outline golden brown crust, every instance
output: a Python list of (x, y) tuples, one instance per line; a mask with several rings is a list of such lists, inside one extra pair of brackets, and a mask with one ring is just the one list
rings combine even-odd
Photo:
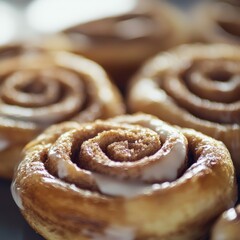
[[(19, 165), (12, 187), (13, 196), (21, 211), (32, 227), (47, 239), (59, 240), (64, 239), (122, 239), (126, 240), (157, 239), (198, 239), (206, 234), (214, 219), (223, 211), (234, 205), (236, 198), (236, 185), (233, 166), (229, 153), (222, 143), (193, 130), (185, 129), (181, 132), (150, 115), (139, 114), (131, 116), (124, 116), (106, 121), (98, 121), (87, 124), (81, 124), (70, 122), (51, 127), (29, 144), (25, 148), (23, 161)], [(158, 165), (169, 154), (168, 162), (170, 169), (165, 166), (163, 172), (171, 175), (173, 166), (182, 161), (183, 167), (171, 181), (154, 180), (155, 184), (144, 180), (151, 177)], [(155, 139), (155, 134), (159, 135), (160, 145), (157, 150), (149, 153), (149, 148), (156, 148), (150, 144), (159, 141)], [(149, 137), (154, 138), (145, 149), (146, 143), (142, 141), (142, 130)], [(115, 159), (116, 156), (124, 155), (132, 151), (133, 158), (123, 161), (119, 158)], [(147, 154), (143, 157), (135, 158), (139, 148)], [(157, 163), (149, 176), (147, 169), (151, 167), (158, 155)], [(109, 140), (116, 129), (119, 133), (119, 139)], [(85, 154), (90, 154), (93, 159), (85, 162)], [(117, 180), (117, 185), (111, 189), (107, 188), (106, 184), (114, 184)], [(103, 185), (99, 179), (99, 176), (108, 179)], [(140, 175), (136, 175), (132, 167), (136, 170), (141, 170)], [(129, 186), (135, 186), (125, 195)], [(133, 193), (140, 184), (140, 191)], [(123, 183), (124, 187), (114, 192)], [(127, 142), (128, 147), (123, 148), (123, 144)], [(123, 171), (116, 172), (118, 168), (123, 168)], [(114, 147), (115, 156), (111, 154)], [(161, 175), (161, 167), (157, 175)], [(106, 141), (110, 141), (106, 147)], [(122, 138), (124, 132), (126, 136)]]
[(198, 44), (181, 46), (166, 53), (160, 54), (148, 62), (139, 72), (132, 81), (129, 89), (128, 100), (128, 105), (131, 112), (136, 112), (140, 111), (155, 115), (164, 121), (184, 127), (195, 129), (224, 142), (228, 148), (232, 156), (236, 169), (240, 174), (240, 161), (239, 157), (240, 147), (240, 103), (239, 94), (240, 84), (239, 80), (240, 68), (240, 49), (236, 46), (221, 44), (204, 45)]
[(22, 147), (49, 125), (67, 120), (75, 120), (81, 122), (94, 120), (98, 118), (106, 118), (120, 114), (124, 112), (122, 100), (118, 91), (110, 82), (104, 70), (95, 63), (80, 56), (64, 52), (49, 52), (39, 49), (18, 45), (10, 45), (0, 47), (0, 75), (1, 79), (0, 120), (0, 176), (11, 177), (14, 166), (19, 161), (19, 157)]
[(217, 42), (222, 43), (240, 44), (240, 7), (239, 2), (235, 5), (234, 1), (232, 1), (232, 4), (226, 2), (216, 1), (201, 3), (196, 6), (192, 13), (193, 25), (192, 32), (193, 37), (195, 41), (202, 41), (210, 43), (213, 43)]
[(46, 40), (45, 46), (51, 48), (66, 49), (85, 56), (97, 62), (105, 68), (121, 86), (125, 88), (126, 81), (130, 74), (138, 68), (143, 61), (159, 51), (165, 50), (170, 47), (175, 46), (186, 41), (187, 35), (183, 17), (179, 11), (169, 4), (163, 1), (150, 0), (146, 1), (142, 0), (137, 0), (134, 8), (124, 14), (93, 21), (75, 26), (65, 30), (57, 35), (51, 37)]
[(235, 240), (239, 239), (240, 233), (240, 205), (236, 206), (238, 207), (232, 208), (226, 211), (219, 217), (214, 226), (212, 230), (211, 239), (212, 240)]

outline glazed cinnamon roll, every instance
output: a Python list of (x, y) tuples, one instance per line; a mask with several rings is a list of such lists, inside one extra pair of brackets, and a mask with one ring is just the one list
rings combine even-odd
[(179, 130), (150, 115), (139, 114), (135, 115), (125, 115), (104, 121), (99, 120), (92, 123), (79, 124), (74, 122), (63, 123), (51, 127), (25, 147), (23, 160), (18, 167), (12, 186), (12, 195), (25, 218), (34, 229), (47, 239), (110, 239), (126, 240), (155, 239), (198, 239), (205, 235), (215, 218), (225, 210), (234, 205), (236, 198), (236, 187), (234, 169), (229, 153), (222, 143), (193, 130), (185, 129)]
[(236, 208), (232, 208), (224, 212), (219, 218), (213, 228), (212, 233), (211, 240), (238, 240), (240, 235), (240, 206), (239, 204)]
[(189, 45), (181, 46), (166, 53), (160, 54), (148, 62), (139, 72), (132, 81), (129, 88), (128, 101), (128, 105), (131, 112), (136, 112), (141, 111), (155, 115), (167, 122), (181, 126), (195, 129), (224, 142), (229, 149), (238, 172), (240, 174), (240, 160), (239, 156), (240, 150), (240, 98), (239, 94), (240, 88), (240, 47), (221, 44), (209, 45)]
[(157, 52), (179, 44), (186, 41), (187, 35), (183, 17), (179, 11), (169, 4), (163, 1), (149, 0), (136, 0), (128, 2), (129, 7), (125, 7), (129, 9), (124, 13), (84, 23), (65, 29), (57, 35), (50, 37), (46, 40), (46, 47), (62, 49), (66, 49), (85, 56), (97, 62), (103, 66), (117, 82), (121, 88), (125, 88), (126, 81), (130, 74), (136, 70), (142, 62)]
[(118, 91), (110, 82), (105, 72), (95, 63), (82, 57), (65, 52), (49, 52), (38, 49), (29, 48), (18, 45), (4, 46), (0, 48), (0, 82), (1, 86), (0, 95), (0, 176), (10, 178), (14, 167), (18, 161), (20, 153), (24, 145), (34, 138), (38, 134), (49, 125), (71, 119), (82, 122), (94, 120), (98, 118), (106, 118), (120, 114), (124, 112), (122, 101)]
[(215, 42), (228, 43), (240, 45), (240, 6), (238, 0), (238, 4), (232, 4), (225, 2), (215, 2), (210, 2), (204, 3), (197, 5), (196, 9), (193, 10), (193, 15), (192, 19), (195, 19), (192, 31), (194, 36), (194, 40), (199, 41), (210, 42), (214, 43)]

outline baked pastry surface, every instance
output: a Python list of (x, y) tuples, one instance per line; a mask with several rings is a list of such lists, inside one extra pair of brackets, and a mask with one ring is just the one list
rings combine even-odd
[(160, 54), (148, 62), (136, 75), (133, 79), (129, 87), (128, 98), (128, 106), (131, 112), (136, 112), (140, 111), (155, 115), (161, 119), (170, 123), (178, 125), (182, 127), (192, 128), (224, 142), (228, 148), (238, 172), (240, 174), (240, 98), (239, 94), (240, 88), (240, 48), (237, 46), (233, 46), (225, 44), (212, 44), (206, 45), (196, 44), (194, 45), (186, 45), (178, 47), (168, 52)]
[(80, 56), (64, 52), (49, 52), (39, 49), (29, 48), (19, 45), (10, 45), (0, 47), (0, 82), (1, 86), (0, 103), (0, 176), (10, 178), (13, 172), (14, 167), (20, 158), (20, 153), (23, 147), (38, 134), (49, 125), (71, 119), (81, 122), (94, 120), (97, 118), (106, 118), (123, 113), (124, 109), (121, 97), (115, 86), (113, 86), (103, 69), (95, 63)]
[(128, 240), (167, 239), (198, 239), (207, 233), (215, 218), (225, 210), (233, 206), (236, 200), (236, 186), (234, 170), (229, 153), (224, 145), (220, 142), (195, 131), (187, 129), (177, 129), (152, 116), (144, 114), (126, 115), (104, 121), (99, 120), (92, 123), (80, 124), (73, 122), (68, 122), (50, 127), (36, 139), (27, 145), (24, 151), (23, 160), (18, 167), (12, 186), (12, 193), (15, 201), (26, 219), (34, 229), (47, 239), (55, 240), (70, 239), (110, 239)]

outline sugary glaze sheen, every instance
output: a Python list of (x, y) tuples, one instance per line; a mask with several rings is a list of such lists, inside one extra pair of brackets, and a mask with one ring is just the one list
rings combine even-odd
[(50, 127), (36, 139), (28, 144), (24, 150), (23, 160), (18, 167), (12, 186), (13, 196), (22, 213), (31, 226), (45, 238), (53, 240), (88, 240), (93, 239), (118, 240), (191, 239), (198, 239), (205, 235), (216, 217), (224, 211), (234, 205), (236, 198), (236, 186), (234, 170), (229, 153), (222, 143), (193, 130), (185, 129), (177, 129), (166, 124), (153, 116), (144, 114), (125, 115), (104, 121), (99, 120), (92, 123), (79, 124), (75, 122), (68, 122)]
[(11, 45), (0, 47), (0, 83), (1, 87), (0, 96), (0, 176), (8, 178), (12, 176), (14, 167), (21, 157), (20, 153), (23, 147), (38, 134), (49, 125), (67, 120), (86, 121), (90, 121), (100, 118), (106, 118), (120, 114), (124, 112), (122, 100), (118, 91), (110, 82), (106, 74), (101, 67), (93, 62), (82, 57), (65, 52), (49, 52), (38, 49), (24, 47), (19, 45)]
[(240, 206), (239, 204), (236, 208), (232, 208), (224, 212), (219, 218), (215, 224), (213, 228), (211, 236), (211, 240), (238, 240), (240, 235)]
[(203, 45), (197, 44), (181, 46), (170, 51), (160, 54), (148, 62), (138, 73), (133, 79), (130, 85), (128, 95), (128, 105), (131, 112), (136, 112), (140, 111), (155, 115), (161, 119), (172, 124), (195, 129), (224, 142), (228, 148), (231, 154), (238, 173), (240, 173), (240, 159), (239, 155), (240, 149), (240, 99), (239, 95), (240, 87), (240, 48), (236, 46), (232, 46), (223, 44), (215, 44)]
[(124, 79), (131, 73), (136, 70), (143, 61), (159, 51), (164, 50), (170, 47), (175, 46), (186, 41), (187, 35), (183, 17), (179, 11), (169, 4), (163, 1), (149, 0), (136, 0), (133, 8), (125, 13), (92, 21), (74, 26), (63, 31), (57, 35), (47, 38), (46, 47), (65, 49), (84, 55), (102, 65), (119, 84), (124, 87)]
[(240, 8), (239, 1), (233, 2), (232, 0), (232, 4), (226, 2), (218, 1), (211, 1), (207, 2), (198, 4), (194, 10), (192, 15), (193, 23), (193, 27), (192, 31), (194, 40), (198, 41), (202, 41), (206, 42), (213, 43), (217, 42), (222, 43), (240, 44)]

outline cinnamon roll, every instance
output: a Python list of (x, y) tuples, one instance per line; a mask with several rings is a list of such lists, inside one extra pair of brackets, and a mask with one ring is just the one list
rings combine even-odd
[(213, 42), (228, 43), (240, 45), (240, 6), (238, 0), (238, 5), (233, 3), (232, 4), (225, 2), (219, 2), (214, 2), (200, 3), (193, 11), (193, 16), (192, 18), (194, 23), (192, 31), (195, 36), (193, 37), (195, 41)]
[(224, 142), (229, 149), (238, 172), (240, 174), (240, 160), (239, 156), (240, 150), (240, 99), (239, 95), (240, 87), (240, 47), (222, 44), (197, 45), (187, 45), (178, 47), (168, 52), (160, 54), (148, 62), (139, 72), (132, 81), (129, 88), (128, 101), (128, 105), (131, 112), (136, 112), (141, 111), (158, 116), (159, 118), (172, 124), (195, 129)]
[(29, 48), (18, 45), (11, 45), (0, 47), (0, 82), (1, 86), (0, 93), (0, 177), (11, 178), (14, 167), (18, 161), (20, 153), (24, 145), (34, 138), (38, 134), (49, 125), (71, 119), (77, 121), (90, 121), (100, 118), (106, 118), (120, 114), (124, 112), (122, 101), (119, 92), (110, 82), (106, 74), (101, 67), (91, 61), (79, 56), (65, 52), (49, 52), (38, 49)]
[(240, 235), (240, 206), (239, 204), (236, 208), (232, 208), (224, 212), (219, 218), (213, 228), (212, 233), (211, 240), (238, 240)]
[(163, 1), (149, 0), (136, 0), (127, 2), (129, 6), (125, 12), (76, 25), (68, 28), (62, 31), (57, 35), (47, 38), (44, 45), (49, 48), (66, 49), (85, 56), (97, 62), (105, 68), (122, 89), (125, 88), (129, 75), (133, 73), (139, 66), (142, 62), (157, 52), (182, 43), (186, 40), (187, 36), (183, 16), (179, 11), (169, 4)]
[(92, 123), (81, 124), (74, 122), (68, 122), (53, 126), (48, 129), (25, 147), (23, 160), (19, 165), (12, 186), (12, 195), (25, 218), (34, 229), (47, 239), (107, 239), (129, 240), (172, 239), (197, 239), (205, 235), (215, 218), (225, 210), (233, 206), (236, 199), (236, 187), (234, 170), (230, 155), (225, 146), (220, 142), (193, 130), (175, 128), (150, 115), (139, 114), (121, 116), (107, 120), (98, 120)]

